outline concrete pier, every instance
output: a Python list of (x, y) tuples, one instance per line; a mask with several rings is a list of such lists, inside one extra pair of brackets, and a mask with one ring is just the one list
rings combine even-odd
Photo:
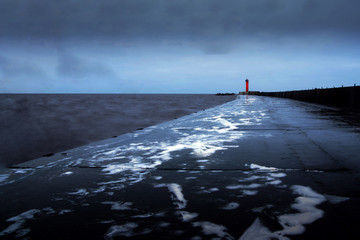
[(302, 90), (298, 91), (271, 92), (259, 92), (254, 95), (277, 97), (285, 98), (321, 104), (337, 107), (348, 110), (360, 112), (360, 86), (355, 86), (353, 87), (327, 88), (323, 89)]
[(339, 114), (337, 109), (285, 99), (244, 95), (229, 103), (142, 130), (28, 162), (0, 171), (0, 239), (22, 238), (31, 239), (124, 239), (295, 239), (359, 239), (360, 187), (359, 183), (360, 169), (360, 121), (356, 116)]

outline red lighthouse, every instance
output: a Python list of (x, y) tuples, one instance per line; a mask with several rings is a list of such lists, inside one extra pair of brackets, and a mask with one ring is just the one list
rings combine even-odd
[(246, 93), (250, 92), (249, 91), (249, 80), (247, 79), (245, 80), (246, 84)]

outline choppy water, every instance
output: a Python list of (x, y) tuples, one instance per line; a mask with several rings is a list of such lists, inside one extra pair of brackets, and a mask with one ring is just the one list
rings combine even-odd
[(62, 151), (95, 141), (126, 133), (195, 112), (233, 100), (236, 96), (219, 96), (198, 94), (194, 95), (162, 94), (138, 94), (134, 95), (124, 94), (0, 94), (0, 164), (9, 165), (26, 161), (37, 158), (49, 153)]

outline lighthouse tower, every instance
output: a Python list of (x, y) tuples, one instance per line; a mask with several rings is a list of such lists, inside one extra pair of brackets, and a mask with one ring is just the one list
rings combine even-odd
[(247, 79), (245, 80), (246, 84), (246, 94), (250, 93), (249, 92), (249, 80)]

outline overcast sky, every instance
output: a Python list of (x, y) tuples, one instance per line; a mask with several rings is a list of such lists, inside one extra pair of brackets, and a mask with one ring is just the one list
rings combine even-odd
[(244, 91), (245, 79), (250, 79), (250, 90), (269, 91), (303, 89), (360, 84), (360, 1), (354, 0), (100, 0), (0, 0), (0, 92), (63, 93), (84, 93), (88, 92), (119, 93), (207, 93)]

